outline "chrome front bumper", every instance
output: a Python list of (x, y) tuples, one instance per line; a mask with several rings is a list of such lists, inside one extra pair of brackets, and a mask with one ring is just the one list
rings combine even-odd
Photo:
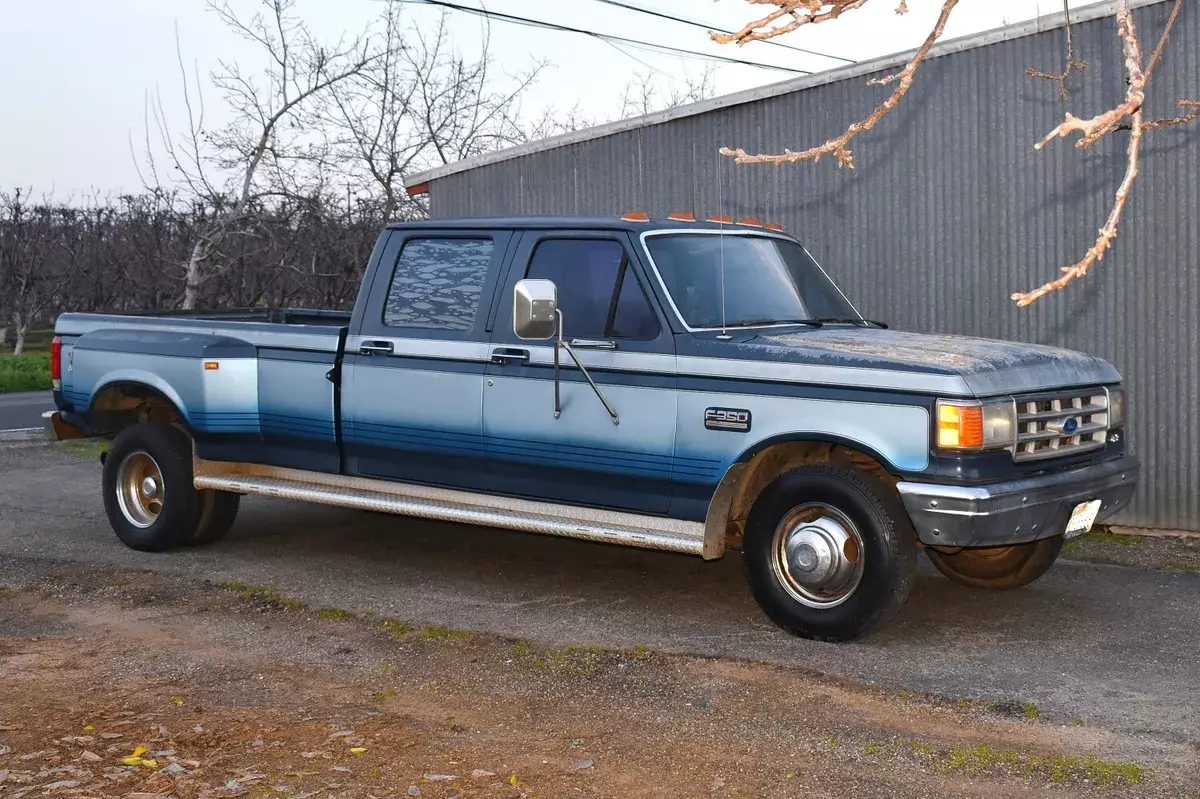
[(1129, 503), (1136, 487), (1140, 466), (1136, 458), (1124, 457), (1117, 460), (1005, 482), (974, 486), (963, 486), (900, 482), (897, 487), (920, 540), (929, 546), (982, 547), (1024, 543), (1063, 533), (1072, 510), (1081, 502), (1102, 500), (1098, 521), (1105, 519)]

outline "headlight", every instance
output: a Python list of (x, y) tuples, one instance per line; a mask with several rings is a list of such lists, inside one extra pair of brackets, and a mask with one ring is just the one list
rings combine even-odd
[(1016, 417), (1015, 404), (1010, 400), (988, 403), (939, 400), (936, 407), (937, 415), (937, 448), (952, 450), (972, 450), (1001, 449), (1013, 446), (1015, 442)]
[(1126, 395), (1124, 389), (1110, 389), (1108, 393), (1108, 412), (1109, 428), (1123, 427), (1126, 422)]

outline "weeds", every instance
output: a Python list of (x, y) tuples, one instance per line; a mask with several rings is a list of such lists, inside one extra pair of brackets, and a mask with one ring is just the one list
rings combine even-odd
[(343, 609), (331, 607), (324, 607), (315, 611), (314, 616), (319, 619), (325, 620), (344, 621), (349, 621), (357, 618), (355, 614), (349, 611)]
[(0, 354), (0, 394), (33, 391), (47, 391), (51, 389), (50, 359), (48, 353), (27, 353), (20, 356), (8, 354)]
[(417, 635), (421, 640), (434, 641), (459, 640), (467, 638), (471, 635), (470, 631), (457, 629), (433, 626), (424, 626), (418, 630)]
[(294, 612), (304, 610), (306, 605), (302, 600), (284, 595), (277, 586), (271, 585), (260, 586), (248, 585), (239, 581), (229, 581), (221, 584), (221, 587), (236, 594), (240, 599), (257, 603), (274, 609)]
[(1022, 706), (1023, 714), (1026, 719), (1035, 720), (1042, 718), (1042, 714), (1036, 703), (1031, 701), (1025, 701)]
[(398, 640), (408, 635), (412, 630), (411, 625), (393, 618), (387, 618), (381, 624), (381, 629), (393, 638)]

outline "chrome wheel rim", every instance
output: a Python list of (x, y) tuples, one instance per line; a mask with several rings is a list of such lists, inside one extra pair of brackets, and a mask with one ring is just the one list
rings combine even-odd
[(862, 579), (864, 567), (864, 549), (862, 535), (846, 514), (834, 507), (821, 503), (808, 503), (796, 507), (783, 518), (775, 530), (771, 550), (771, 562), (777, 580), (795, 600), (809, 607), (827, 609), (840, 605), (852, 596)]
[(126, 456), (119, 466), (116, 487), (118, 504), (123, 515), (129, 523), (139, 528), (147, 528), (157, 520), (162, 511), (163, 505), (164, 486), (161, 470), (155, 460), (145, 451), (137, 451)]

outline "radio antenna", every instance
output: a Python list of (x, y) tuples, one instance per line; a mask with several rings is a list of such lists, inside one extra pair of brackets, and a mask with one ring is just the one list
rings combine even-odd
[[(721, 212), (718, 216), (719, 225), (720, 281), (721, 325), (722, 330), (721, 339), (726, 341), (730, 338), (727, 331), (726, 304), (726, 292), (724, 252), (724, 200), (723, 196), (724, 182), (719, 176), (719, 194), (718, 205)], [(720, 171), (722, 163), (728, 159), (718, 156), (718, 171)]]

